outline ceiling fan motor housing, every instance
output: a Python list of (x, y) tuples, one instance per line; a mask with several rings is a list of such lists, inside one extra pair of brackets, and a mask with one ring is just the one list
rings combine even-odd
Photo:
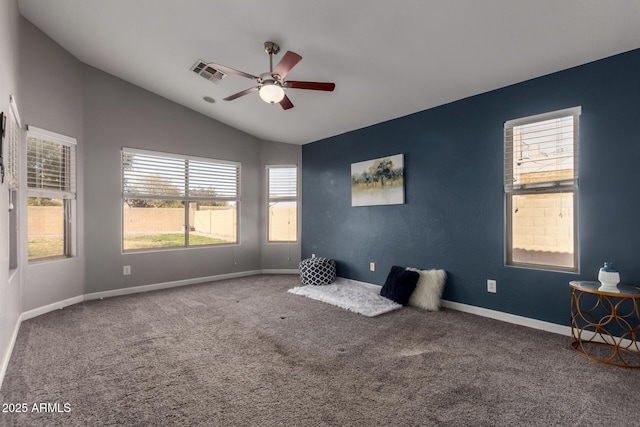
[(267, 82), (275, 82), (279, 84), (282, 82), (279, 80), (279, 76), (271, 74), (272, 73), (262, 73), (259, 77), (257, 81), (259, 82), (257, 83), (263, 84)]
[(264, 43), (264, 49), (266, 53), (271, 55), (271, 54), (275, 55), (279, 53), (280, 49), (279, 45), (274, 42), (268, 41)]

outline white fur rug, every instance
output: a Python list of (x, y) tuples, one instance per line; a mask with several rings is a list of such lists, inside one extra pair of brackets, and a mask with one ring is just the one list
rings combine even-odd
[(316, 286), (312, 285), (308, 285), (289, 289), (288, 292), (294, 294), (303, 296), (337, 306), (368, 317), (373, 317), (397, 309), (402, 308), (402, 305), (396, 303), (384, 297), (380, 296), (380, 286), (378, 286), (346, 279), (338, 278), (333, 284)]

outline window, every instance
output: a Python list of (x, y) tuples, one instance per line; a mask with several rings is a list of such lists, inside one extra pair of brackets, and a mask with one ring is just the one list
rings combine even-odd
[(513, 265), (555, 270), (578, 271), (578, 231), (577, 227), (578, 181), (578, 119), (582, 108), (577, 107), (505, 122), (505, 188), (507, 265)]
[(268, 242), (297, 242), (297, 166), (267, 166), (268, 184)]
[(76, 189), (75, 156), (76, 140), (28, 125), (27, 140), (27, 211), (28, 257), (29, 261), (58, 257), (69, 257), (75, 255), (75, 232), (74, 228)]
[(123, 148), (122, 153), (123, 213), (123, 251), (229, 244), (238, 243), (238, 216), (240, 163)]

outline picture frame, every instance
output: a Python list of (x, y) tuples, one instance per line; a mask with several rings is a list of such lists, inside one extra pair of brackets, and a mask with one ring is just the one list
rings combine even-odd
[(351, 181), (352, 207), (361, 206), (388, 205), (405, 204), (404, 191), (404, 154), (393, 155), (351, 164)]

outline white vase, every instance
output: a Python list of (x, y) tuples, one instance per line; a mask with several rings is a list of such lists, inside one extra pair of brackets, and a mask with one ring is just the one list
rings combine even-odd
[(620, 291), (617, 287), (617, 285), (620, 281), (620, 276), (618, 271), (614, 268), (612, 263), (608, 262), (605, 262), (603, 267), (599, 269), (598, 279), (601, 284), (599, 288), (600, 291), (614, 293), (620, 293)]

